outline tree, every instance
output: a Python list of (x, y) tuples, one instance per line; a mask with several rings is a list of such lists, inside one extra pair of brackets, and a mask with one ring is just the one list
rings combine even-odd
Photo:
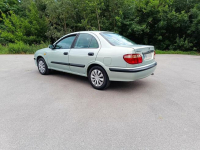
[(0, 30), (1, 36), (6, 42), (11, 42), (22, 41), (26, 43), (40, 43), (44, 38), (45, 40), (45, 36), (47, 25), (44, 17), (39, 17), (38, 11), (35, 5), (35, 3), (32, 3), (26, 13), (26, 17), (23, 18), (18, 15), (17, 15), (12, 11), (9, 12), (8, 15), (2, 13), (2, 17), (4, 25), (5, 26), (3, 30), (2, 29)]
[(200, 32), (199, 26), (200, 22), (200, 7), (199, 0), (19, 0), (0, 0), (0, 42), (5, 43), (19, 41), (31, 44), (49, 40), (53, 42), (64, 35), (74, 31), (91, 30), (100, 30), (117, 32), (129, 38), (137, 43), (142, 44), (155, 45), (157, 49), (166, 50), (200, 50), (199, 36)]

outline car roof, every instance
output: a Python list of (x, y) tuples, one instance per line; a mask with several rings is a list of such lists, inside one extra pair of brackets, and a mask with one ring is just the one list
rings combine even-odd
[(82, 33), (98, 33), (109, 32), (111, 31), (76, 31), (78, 32), (73, 32), (69, 34)]
[(109, 33), (113, 33), (114, 32), (106, 31), (79, 31), (75, 32), (72, 32), (68, 34), (65, 35), (56, 41), (54, 44), (61, 40), (62, 39), (66, 37), (74, 34), (85, 33), (92, 33), (98, 36), (99, 33), (105, 33), (105, 32)]

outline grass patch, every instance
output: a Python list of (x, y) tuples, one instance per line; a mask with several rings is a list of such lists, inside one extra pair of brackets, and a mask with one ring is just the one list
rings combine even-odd
[(2, 46), (0, 43), (0, 54), (8, 54), (8, 47), (6, 46)]
[(35, 45), (34, 44), (32, 45), (26, 44), (22, 42), (19, 42), (15, 43), (9, 43), (8, 45), (4, 46), (3, 47), (0, 43), (0, 54), (34, 54), (37, 50), (48, 47), (49, 44), (47, 43), (43, 43)]
[[(0, 54), (34, 54), (37, 50), (48, 47), (49, 44), (47, 43), (43, 43), (35, 45), (33, 44), (34, 45), (29, 45), (22, 42), (19, 42), (15, 43), (9, 43), (8, 45), (4, 46), (3, 47), (0, 43)], [(195, 51), (186, 51), (188, 52), (181, 51), (177, 51), (167, 50), (169, 51), (156, 50), (156, 54), (177, 54), (194, 55), (200, 55), (200, 53)]]
[(200, 53), (199, 53), (195, 51), (186, 51), (188, 52), (180, 51), (174, 51), (170, 50), (168, 51), (156, 50), (156, 54), (178, 54), (191, 55), (200, 55)]

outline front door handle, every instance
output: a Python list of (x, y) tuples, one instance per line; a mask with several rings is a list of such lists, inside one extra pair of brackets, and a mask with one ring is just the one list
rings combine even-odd
[(88, 55), (89, 56), (93, 56), (95, 54), (93, 52), (89, 52)]
[(67, 55), (68, 55), (68, 52), (65, 52), (62, 54)]

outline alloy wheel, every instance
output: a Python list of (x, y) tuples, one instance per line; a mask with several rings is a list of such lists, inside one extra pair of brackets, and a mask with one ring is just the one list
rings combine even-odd
[(97, 87), (103, 86), (102, 85), (104, 82), (104, 77), (103, 73), (99, 70), (98, 69), (94, 69), (91, 73), (91, 76), (90, 77), (93, 85)]
[(45, 64), (41, 59), (38, 64), (39, 70), (41, 73), (44, 73), (46, 69)]

